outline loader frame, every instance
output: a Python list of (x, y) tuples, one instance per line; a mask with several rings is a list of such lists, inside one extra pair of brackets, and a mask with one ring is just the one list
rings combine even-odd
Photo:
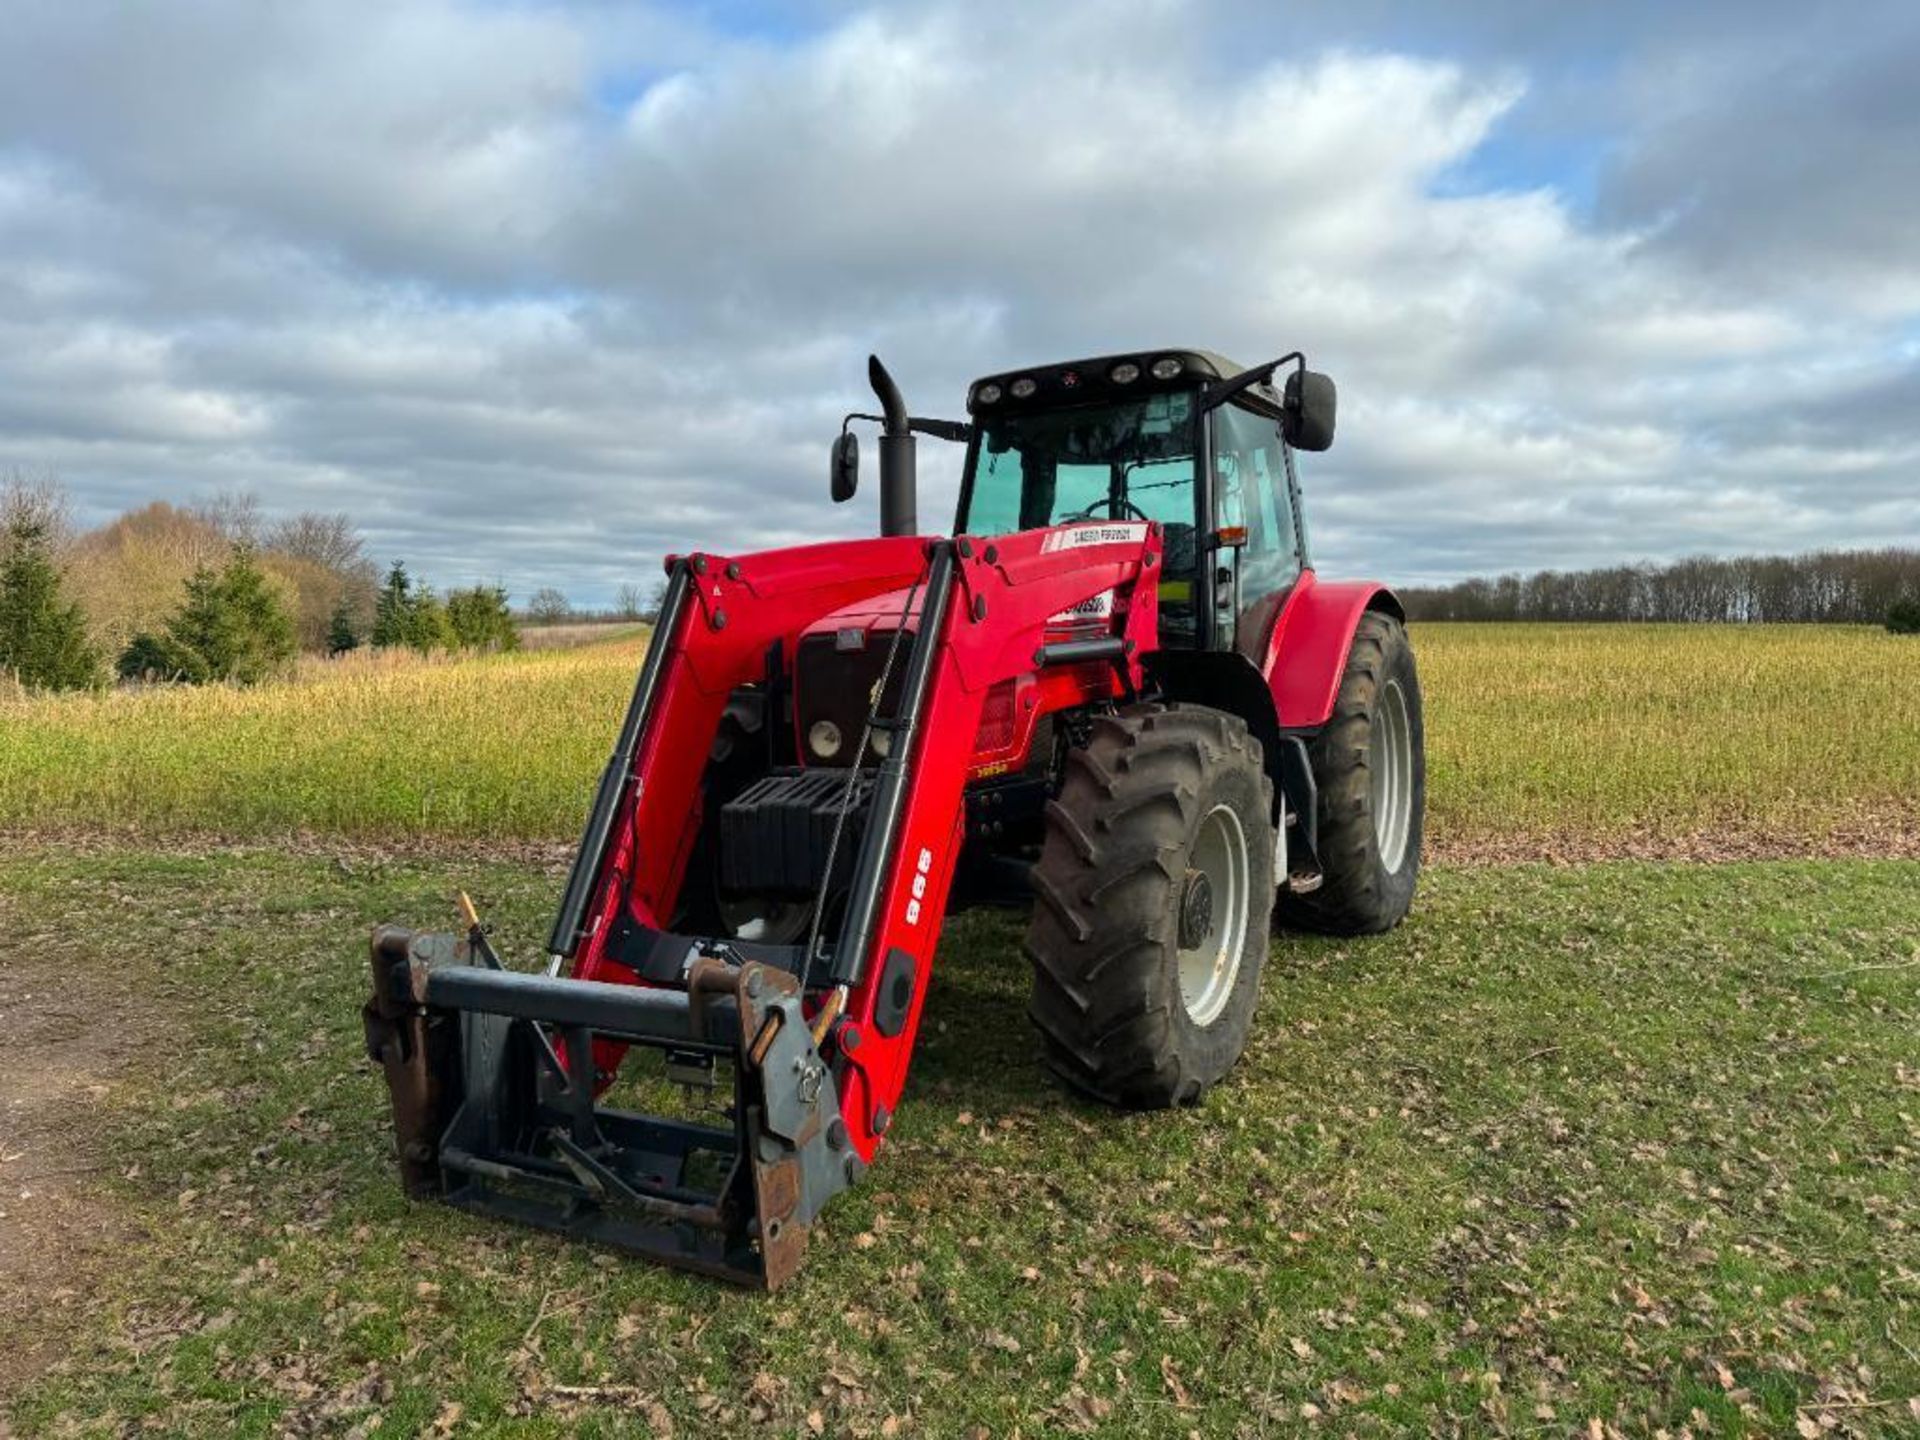
[[(731, 558), (699, 554), (673, 560), (662, 615), (594, 802), (551, 935), (548, 975), (502, 970), (477, 924), (465, 939), (386, 928), (375, 934), (367, 1046), (387, 1077), (409, 1192), (645, 1254), (657, 1260), (771, 1289), (800, 1265), (813, 1217), (872, 1160), (899, 1104), (964, 833), (964, 795), (987, 691), (1023, 675), (1076, 701), (1136, 697), (1157, 639), (1158, 525), (1132, 521), (1071, 524), (991, 539), (886, 537)], [(765, 672), (770, 649), (792, 651), (806, 627), (843, 606), (901, 591), (902, 701), (886, 721), (893, 740), (875, 773), (838, 936), (779, 946), (677, 931), (672, 925), (702, 813), (701, 773), (730, 694)], [(735, 1075), (730, 1127), (688, 1125), (618, 1110), (599, 1101), (632, 1046), (661, 1050), (683, 1074), (727, 1062)], [(1060, 615), (1103, 595), (1112, 597), (1108, 633), (1064, 640), (1048, 635)], [(697, 1160), (713, 1158), (725, 1172), (717, 1185), (692, 1185)]]

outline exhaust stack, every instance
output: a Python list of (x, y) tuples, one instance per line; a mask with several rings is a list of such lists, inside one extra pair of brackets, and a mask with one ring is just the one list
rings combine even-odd
[(869, 355), (869, 380), (884, 414), (884, 424), (879, 443), (880, 531), (883, 536), (913, 535), (918, 532), (917, 505), (916, 443), (903, 397), (897, 385), (877, 356)]

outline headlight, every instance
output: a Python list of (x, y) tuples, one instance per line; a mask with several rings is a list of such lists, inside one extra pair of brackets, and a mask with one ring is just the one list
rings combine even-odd
[(842, 734), (838, 726), (830, 720), (821, 720), (811, 726), (808, 733), (808, 746), (815, 756), (824, 760), (833, 758), (840, 750), (842, 743)]
[(1001, 386), (996, 383), (988, 383), (978, 387), (975, 392), (975, 404), (989, 405), (998, 402), (1003, 394)]
[(1138, 364), (1129, 361), (1116, 364), (1109, 372), (1109, 379), (1115, 384), (1129, 384), (1138, 379), (1141, 372)]
[(1178, 377), (1184, 369), (1184, 362), (1179, 356), (1167, 356), (1154, 360), (1149, 372), (1155, 379), (1168, 380)]
[(892, 735), (889, 730), (876, 728), (872, 731), (869, 743), (876, 757), (884, 760), (890, 752)]
[(1010, 393), (1014, 399), (1024, 399), (1032, 396), (1037, 391), (1037, 382), (1031, 377), (1023, 376), (1013, 381), (1010, 386)]

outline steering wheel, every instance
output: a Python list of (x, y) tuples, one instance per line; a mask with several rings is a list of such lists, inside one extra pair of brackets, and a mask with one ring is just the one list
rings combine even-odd
[[(1068, 523), (1092, 518), (1092, 512), (1101, 505), (1109, 505), (1113, 503), (1109, 496), (1095, 501), (1081, 510), (1065, 517), (1056, 523)], [(1136, 504), (1126, 497), (1121, 497), (1118, 502), (1132, 517), (1151, 523), (1149, 518)], [(1118, 518), (1110, 514), (1109, 519)]]

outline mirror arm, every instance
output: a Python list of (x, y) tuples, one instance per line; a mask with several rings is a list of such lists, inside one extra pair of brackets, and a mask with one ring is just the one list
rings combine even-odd
[[(910, 432), (963, 444), (969, 443), (974, 438), (975, 428), (971, 423), (924, 417), (909, 417), (905, 424)], [(853, 421), (873, 422), (885, 426), (888, 422), (884, 415), (856, 412), (851, 412), (843, 418), (842, 433), (846, 433)]]
[(918, 417), (910, 417), (907, 423), (911, 431), (948, 441), (963, 444), (970, 443), (975, 433), (975, 427), (967, 422)]
[(1271, 361), (1244, 371), (1228, 379), (1216, 383), (1202, 393), (1200, 408), (1204, 411), (1211, 410), (1231, 400), (1254, 385), (1269, 381), (1276, 370), (1283, 365), (1293, 362), (1301, 373), (1305, 373), (1306, 359), (1303, 352), (1295, 351)]

